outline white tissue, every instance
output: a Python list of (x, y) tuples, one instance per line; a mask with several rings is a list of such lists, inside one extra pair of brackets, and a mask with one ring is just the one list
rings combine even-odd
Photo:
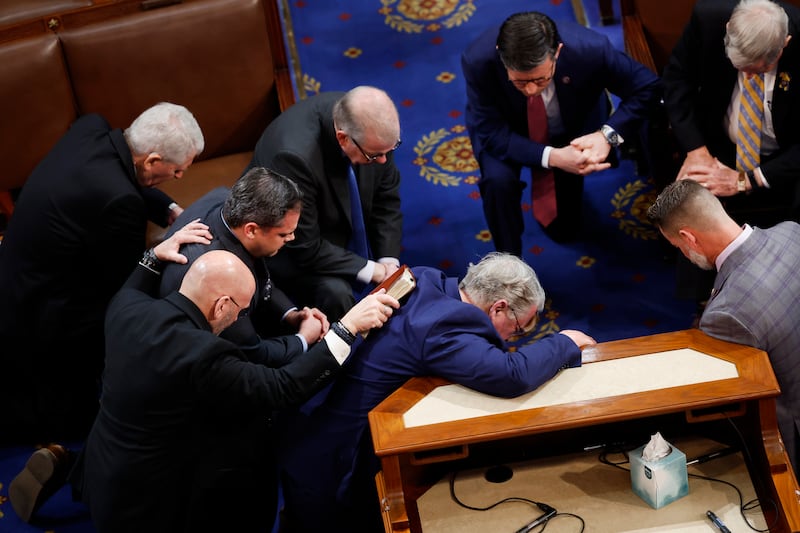
[(643, 449), (642, 454), (643, 459), (647, 461), (656, 461), (670, 454), (671, 452), (671, 445), (663, 439), (663, 438), (658, 431), (656, 434), (652, 435), (650, 441)]

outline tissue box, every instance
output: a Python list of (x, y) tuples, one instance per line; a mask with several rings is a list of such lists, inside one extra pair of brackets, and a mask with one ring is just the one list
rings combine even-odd
[(629, 453), (630, 468), (633, 492), (655, 509), (662, 507), (688, 494), (688, 478), (685, 454), (673, 446), (671, 448), (671, 453), (655, 461), (647, 461), (641, 456), (645, 446), (642, 446)]

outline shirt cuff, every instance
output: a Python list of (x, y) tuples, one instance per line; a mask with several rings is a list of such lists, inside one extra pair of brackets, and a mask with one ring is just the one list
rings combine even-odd
[(327, 344), (330, 351), (338, 363), (342, 365), (350, 354), (351, 348), (348, 344), (335, 333), (332, 328), (325, 334), (323, 339)]
[(371, 260), (367, 260), (367, 264), (362, 269), (357, 272), (356, 279), (363, 284), (368, 284), (371, 282), (375, 267), (375, 262)]
[(549, 157), (553, 147), (549, 146), (546, 146), (543, 151), (542, 155), (541, 166), (544, 168), (550, 168), (549, 165)]
[(299, 338), (302, 344), (303, 348), (303, 352), (307, 352), (308, 348), (308, 344), (304, 336), (299, 333), (294, 334)]

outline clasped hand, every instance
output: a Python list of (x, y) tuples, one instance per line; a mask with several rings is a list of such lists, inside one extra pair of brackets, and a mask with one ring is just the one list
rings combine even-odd
[(572, 140), (569, 145), (559, 148), (554, 148), (550, 154), (550, 167), (559, 168), (567, 172), (584, 176), (592, 173), (610, 168), (611, 164), (605, 161), (610, 151), (610, 146), (601, 132), (594, 132)]
[(677, 176), (677, 180), (692, 179), (719, 197), (732, 196), (738, 193), (738, 172), (722, 163), (705, 149), (699, 149), (688, 153), (686, 158)]

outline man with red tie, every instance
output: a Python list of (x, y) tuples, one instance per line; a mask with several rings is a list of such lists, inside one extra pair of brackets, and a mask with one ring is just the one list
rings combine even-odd
[[(576, 24), (554, 21), (540, 12), (523, 12), (509, 16), (499, 28), (491, 28), (478, 37), (462, 54), (462, 67), (467, 85), (466, 120), (474, 153), (481, 170), (480, 188), (485, 216), (497, 250), (521, 255), (524, 224), (521, 211), (522, 191), (526, 185), (521, 179), (522, 166), (532, 169), (532, 199), (534, 215), (550, 237), (557, 241), (573, 240), (580, 233), (584, 175), (610, 168), (615, 153), (611, 150), (626, 140), (635, 141), (643, 122), (656, 108), (661, 93), (657, 76), (613, 46), (605, 36)], [(611, 116), (607, 91), (619, 97), (620, 103)]]

